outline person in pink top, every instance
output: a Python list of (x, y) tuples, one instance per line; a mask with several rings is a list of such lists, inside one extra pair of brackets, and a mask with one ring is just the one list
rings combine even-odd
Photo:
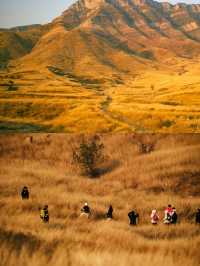
[(152, 211), (150, 218), (151, 216), (151, 222), (153, 225), (157, 225), (159, 220), (159, 217), (156, 210), (155, 209), (153, 210)]

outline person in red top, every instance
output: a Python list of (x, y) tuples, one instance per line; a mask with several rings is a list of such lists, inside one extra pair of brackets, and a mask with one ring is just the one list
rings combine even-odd
[(173, 209), (171, 205), (169, 204), (167, 208), (166, 207), (164, 214), (165, 212), (164, 216), (164, 220), (163, 218), (165, 224), (170, 224), (172, 221)]
[(170, 203), (166, 209), (166, 211), (170, 214), (172, 214), (173, 210), (172, 205), (171, 207)]

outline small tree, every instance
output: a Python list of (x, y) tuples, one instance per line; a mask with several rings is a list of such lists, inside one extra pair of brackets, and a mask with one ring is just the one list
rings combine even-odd
[(150, 153), (154, 151), (155, 145), (154, 143), (139, 143), (139, 147), (140, 151), (142, 154), (146, 154)]
[(11, 79), (8, 83), (8, 91), (16, 91), (17, 89), (17, 87)]
[(97, 168), (99, 163), (103, 160), (103, 150), (104, 146), (101, 142), (100, 144), (100, 139), (96, 137), (91, 138), (93, 139), (87, 140), (83, 138), (79, 146), (74, 150), (73, 151), (73, 162), (79, 166), (77, 167), (80, 167), (84, 174), (94, 177), (98, 174)]
[(156, 139), (151, 136), (147, 136), (140, 134), (142, 135), (138, 135), (135, 137), (134, 135), (135, 142), (137, 143), (139, 150), (141, 154), (147, 154), (153, 152), (155, 149), (156, 143)]

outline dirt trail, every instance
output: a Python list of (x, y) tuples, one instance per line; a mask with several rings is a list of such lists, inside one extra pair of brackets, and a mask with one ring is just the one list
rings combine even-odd
[[(109, 108), (113, 101), (112, 96), (111, 96), (107, 94), (106, 96), (106, 100), (102, 101), (101, 104), (100, 110), (104, 113), (104, 115), (110, 119), (111, 119), (117, 122), (118, 123), (122, 124), (122, 126), (128, 127), (130, 130), (131, 131), (135, 132), (138, 127), (135, 123), (135, 122), (130, 121), (129, 119), (119, 114), (113, 113), (110, 110), (109, 112)], [(144, 131), (144, 130), (145, 129), (141, 130)]]

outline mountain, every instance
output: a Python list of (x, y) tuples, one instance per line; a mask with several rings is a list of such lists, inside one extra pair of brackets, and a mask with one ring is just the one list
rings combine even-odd
[(45, 25), (35, 25), (19, 27), (0, 31), (0, 60), (2, 68), (0, 70), (0, 131), (22, 131), (85, 132), (108, 132), (112, 131), (157, 132), (200, 132), (200, 36), (200, 5), (196, 5), (160, 3), (152, 0), (79, 0), (51, 22)]
[[(46, 31), (47, 26), (36, 26), (32, 28), (28, 28), (23, 31), (15, 30), (1, 33), (0, 40), (4, 39), (5, 44), (1, 48), (1, 60), (6, 61), (9, 59), (18, 58), (26, 54), (28, 54), (19, 61), (22, 66), (26, 66), (30, 64), (44, 66), (53, 66), (63, 69), (68, 72), (90, 74), (94, 72), (103, 74), (109, 71), (116, 72), (128, 72), (132, 70), (132, 64), (149, 64), (149, 62), (163, 61), (168, 57), (174, 56), (190, 58), (197, 56), (200, 51), (200, 5), (196, 5), (160, 3), (150, 0), (79, 0), (68, 9), (60, 16), (51, 22)], [(16, 47), (10, 47), (14, 42)]]
[(0, 63), (1, 67), (6, 67), (10, 60), (19, 58), (31, 52), (32, 48), (36, 45), (37, 42), (46, 31), (47, 31), (48, 25), (43, 26), (41, 25), (32, 25), (28, 26), (25, 26), (17, 27), (9, 29), (0, 29)]

